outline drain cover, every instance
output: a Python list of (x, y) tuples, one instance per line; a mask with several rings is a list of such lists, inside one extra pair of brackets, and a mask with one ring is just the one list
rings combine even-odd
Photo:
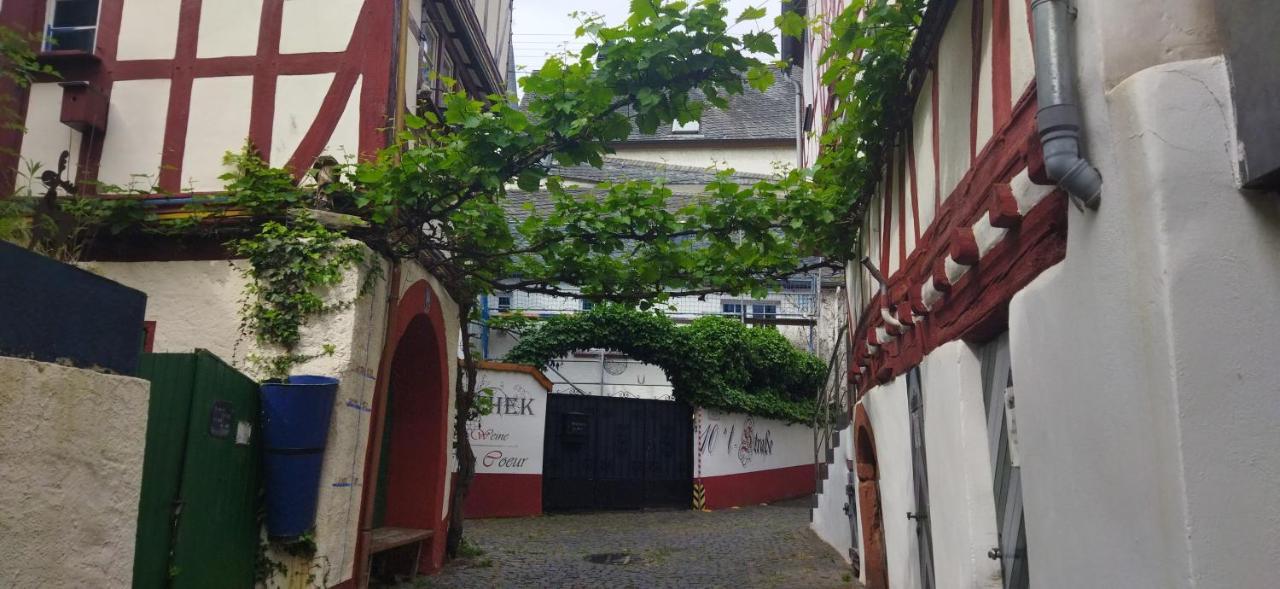
[(603, 553), (588, 555), (585, 560), (591, 563), (609, 565), (621, 565), (636, 564), (641, 561), (640, 557), (624, 553)]

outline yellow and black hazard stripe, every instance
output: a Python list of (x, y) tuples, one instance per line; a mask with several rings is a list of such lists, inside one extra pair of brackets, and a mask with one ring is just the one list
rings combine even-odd
[(693, 509), (698, 510), (706, 511), (705, 487), (700, 483), (696, 481), (693, 485), (693, 498), (692, 505)]

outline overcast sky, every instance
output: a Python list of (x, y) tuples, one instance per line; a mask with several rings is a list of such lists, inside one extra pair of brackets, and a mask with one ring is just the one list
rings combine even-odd
[[(521, 78), (528, 69), (541, 66), (548, 54), (559, 52), (567, 47), (576, 49), (582, 42), (574, 38), (574, 32), (579, 23), (568, 15), (574, 11), (599, 13), (605, 17), (607, 23), (611, 25), (619, 24), (628, 14), (629, 0), (514, 0), (513, 19), (513, 39), (516, 63)], [(727, 0), (731, 20), (736, 18), (748, 6), (763, 6), (770, 12), (767, 17), (749, 25), (743, 24), (731, 30), (738, 35), (756, 28), (772, 28), (781, 4), (781, 0)]]

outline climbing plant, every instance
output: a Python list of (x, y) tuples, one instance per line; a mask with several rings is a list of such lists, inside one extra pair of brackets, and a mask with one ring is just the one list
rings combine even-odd
[(666, 315), (606, 303), (581, 313), (555, 316), (532, 324), (520, 324), (521, 338), (505, 360), (542, 367), (575, 350), (599, 348), (620, 352), (640, 361), (661, 367), (671, 383), (676, 399), (701, 407), (742, 412), (794, 422), (810, 422), (813, 416), (815, 392), (821, 387), (826, 375), (825, 363), (813, 355), (795, 348), (776, 329), (747, 326), (733, 318), (707, 315), (682, 327)]
[[(812, 167), (814, 191), (839, 202), (839, 209), (847, 223), (818, 226), (816, 230), (828, 232), (822, 238), (838, 251), (853, 252), (857, 246), (857, 230), (869, 198), (882, 176), (885, 150), (893, 144), (902, 119), (911, 108), (911, 74), (914, 69), (925, 64), (912, 62), (911, 49), (922, 22), (928, 0), (852, 0), (831, 20), (829, 43), (818, 59), (824, 68), (821, 81), (831, 92), (834, 106), (820, 140), (821, 149)], [(792, 20), (791, 33), (801, 24)], [(822, 22), (810, 24), (821, 29)]]

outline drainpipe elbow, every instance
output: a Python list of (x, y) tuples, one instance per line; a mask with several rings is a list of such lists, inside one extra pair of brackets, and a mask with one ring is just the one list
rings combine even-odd
[(1075, 140), (1062, 140), (1058, 146), (1051, 140), (1044, 143), (1044, 162), (1046, 174), (1071, 196), (1077, 199), (1090, 209), (1095, 210), (1099, 207), (1101, 198), (1102, 177), (1099, 171), (1087, 160), (1081, 156)]

